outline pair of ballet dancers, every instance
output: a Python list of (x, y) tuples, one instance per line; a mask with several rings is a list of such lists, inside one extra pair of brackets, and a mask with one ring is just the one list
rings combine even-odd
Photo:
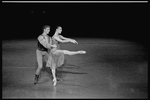
[(43, 27), (43, 32), (38, 38), (38, 49), (36, 51), (37, 58), (38, 68), (36, 69), (35, 76), (34, 84), (37, 84), (38, 82), (40, 72), (43, 66), (43, 56), (47, 56), (48, 59), (47, 60), (46, 67), (49, 67), (51, 70), (53, 78), (53, 86), (56, 86), (57, 82), (56, 73), (56, 68), (59, 67), (64, 64), (64, 54), (71, 55), (81, 54), (85, 54), (87, 52), (82, 50), (76, 51), (62, 50), (58, 47), (60, 47), (60, 43), (70, 42), (78, 44), (78, 42), (76, 40), (64, 37), (61, 35), (60, 35), (62, 31), (62, 27), (58, 26), (56, 30), (54, 35), (51, 37), (48, 36), (48, 35), (50, 31), (50, 26), (47, 25)]

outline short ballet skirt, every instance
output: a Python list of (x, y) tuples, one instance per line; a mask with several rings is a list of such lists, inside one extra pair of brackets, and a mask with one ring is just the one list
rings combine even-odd
[(49, 53), (49, 56), (47, 62), (46, 67), (55, 68), (59, 67), (64, 64), (64, 53), (55, 51), (53, 51)]

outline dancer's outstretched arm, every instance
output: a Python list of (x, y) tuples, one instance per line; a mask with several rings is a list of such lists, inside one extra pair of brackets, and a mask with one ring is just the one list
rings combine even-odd
[(77, 43), (78, 45), (77, 41), (74, 40), (69, 38), (65, 38), (65, 36), (63, 39), (61, 35), (57, 35), (59, 36), (54, 36), (53, 38), (60, 42), (64, 43), (67, 42)]
[(52, 38), (54, 38), (54, 39), (62, 43), (68, 42), (72, 42), (68, 39), (66, 40), (62, 40), (60, 37), (56, 36)]
[(61, 35), (59, 35), (60, 38), (64, 40), (69, 40), (70, 42), (78, 44), (79, 43), (75, 40), (70, 38), (67, 38)]

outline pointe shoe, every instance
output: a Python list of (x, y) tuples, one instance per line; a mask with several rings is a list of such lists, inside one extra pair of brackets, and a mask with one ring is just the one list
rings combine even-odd
[(85, 51), (81, 51), (83, 50), (79, 51), (81, 55), (82, 54), (85, 54), (87, 52)]
[(56, 86), (57, 82), (57, 79), (53, 79), (53, 86)]

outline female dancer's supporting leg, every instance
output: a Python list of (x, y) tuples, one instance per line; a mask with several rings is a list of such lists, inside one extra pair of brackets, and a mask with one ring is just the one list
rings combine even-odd
[[(85, 54), (87, 52), (85, 51), (81, 51), (83, 50), (78, 51), (74, 51), (62, 50), (57, 50), (53, 52), (54, 55), (60, 53), (67, 54), (68, 55), (72, 55), (81, 54)], [(54, 65), (51, 69), (53, 77), (53, 86), (56, 86), (57, 82), (56, 73), (56, 68), (60, 66), (56, 66), (56, 64), (54, 64)], [(57, 63), (57, 62), (56, 61), (56, 63)]]
[(57, 81), (56, 74), (56, 68), (52, 68), (51, 71), (52, 71), (53, 81), (53, 86), (56, 86)]

